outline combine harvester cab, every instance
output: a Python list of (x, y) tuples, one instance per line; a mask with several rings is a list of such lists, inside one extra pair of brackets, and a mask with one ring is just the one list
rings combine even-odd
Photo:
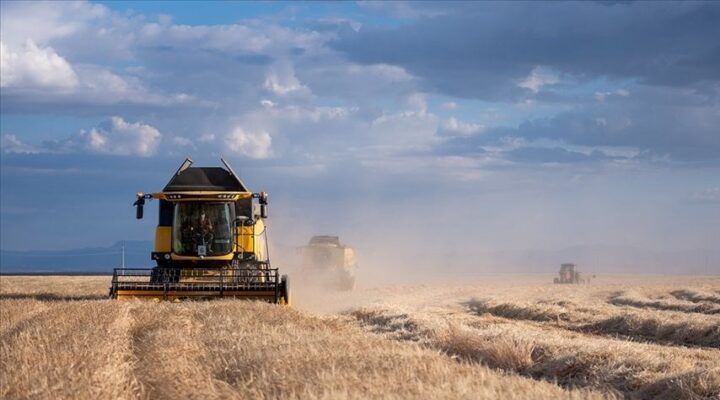
[(109, 297), (120, 300), (131, 299), (173, 300), (223, 298), (236, 298), (262, 300), (279, 304), (289, 304), (291, 299), (287, 275), (280, 276), (278, 268), (272, 268), (269, 259), (266, 226), (268, 195), (264, 192), (254, 193), (250, 191), (225, 161), (221, 159), (225, 167), (192, 167), (192, 160), (186, 159), (161, 192), (149, 194), (138, 193), (135, 204), (138, 219), (142, 219), (146, 200), (157, 199), (159, 204), (159, 220), (155, 235), (155, 248), (150, 257), (157, 263), (154, 268), (118, 268), (114, 270)]

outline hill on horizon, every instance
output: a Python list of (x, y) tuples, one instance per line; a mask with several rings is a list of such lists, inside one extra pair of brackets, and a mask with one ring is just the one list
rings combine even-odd
[[(631, 246), (611, 245), (579, 245), (556, 250), (538, 250), (498, 251), (482, 253), (470, 258), (478, 261), (475, 265), (467, 260), (442, 266), (447, 269), (467, 272), (482, 264), (484, 272), (533, 273), (555, 273), (560, 263), (571, 262), (578, 264), (584, 273), (649, 273), (672, 274), (720, 274), (720, 249), (696, 249), (660, 252)], [(17, 273), (62, 273), (67, 274), (112, 273), (112, 269), (121, 266), (123, 243), (125, 247), (125, 267), (148, 268), (155, 265), (150, 256), (154, 242), (147, 240), (118, 241), (108, 247), (93, 247), (53, 251), (24, 251), (0, 250), (0, 273), (8, 274)], [(277, 246), (278, 250), (293, 248), (289, 246)], [(282, 253), (274, 253), (280, 257)]]

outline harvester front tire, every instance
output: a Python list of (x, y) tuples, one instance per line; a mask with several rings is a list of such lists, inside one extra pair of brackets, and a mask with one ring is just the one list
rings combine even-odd
[(340, 276), (339, 281), (337, 286), (338, 290), (343, 291), (352, 291), (355, 286), (355, 276), (348, 272), (345, 272)]

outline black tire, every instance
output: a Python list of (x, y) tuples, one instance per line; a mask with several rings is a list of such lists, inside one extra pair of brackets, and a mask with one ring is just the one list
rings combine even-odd
[(339, 278), (337, 288), (341, 291), (353, 291), (355, 284), (355, 276), (349, 272), (345, 271), (341, 273)]
[(281, 275), (280, 292), (280, 304), (282, 304), (290, 306), (292, 303), (292, 298), (290, 286), (289, 279), (288, 275)]

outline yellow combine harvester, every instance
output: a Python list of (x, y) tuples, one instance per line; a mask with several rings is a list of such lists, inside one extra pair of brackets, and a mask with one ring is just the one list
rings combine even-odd
[(328, 287), (332, 287), (338, 290), (347, 291), (353, 290), (355, 283), (355, 274), (358, 267), (354, 251), (351, 247), (341, 244), (338, 236), (323, 235), (312, 237), (307, 245), (299, 249), (302, 255), (302, 277), (311, 279), (312, 283), (319, 283), (324, 286)]
[(192, 160), (186, 159), (162, 191), (150, 194), (138, 193), (135, 203), (138, 220), (142, 218), (146, 200), (156, 199), (159, 203), (159, 220), (155, 235), (155, 248), (151, 255), (156, 264), (154, 268), (115, 268), (109, 297), (119, 300), (137, 298), (160, 300), (180, 300), (194, 298), (237, 298), (263, 300), (280, 304), (290, 304), (290, 290), (287, 275), (279, 276), (278, 268), (272, 268), (269, 259), (265, 220), (267, 216), (267, 193), (252, 193), (223, 159), (224, 167), (192, 167)]

